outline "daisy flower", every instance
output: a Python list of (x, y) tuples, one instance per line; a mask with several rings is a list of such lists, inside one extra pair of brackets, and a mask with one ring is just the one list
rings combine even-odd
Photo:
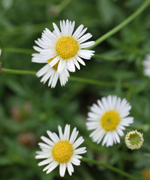
[[(66, 66), (70, 72), (75, 72), (75, 65), (79, 70), (80, 68), (79, 62), (83, 65), (85, 65), (84, 61), (80, 58), (83, 58), (89, 60), (94, 53), (94, 51), (85, 49), (83, 48), (87, 48), (95, 44), (95, 42), (93, 41), (85, 42), (93, 36), (89, 33), (84, 34), (86, 35), (82, 35), (86, 32), (87, 28), (85, 28), (82, 24), (78, 27), (74, 33), (73, 34), (75, 23), (74, 21), (72, 22), (68, 20), (64, 21), (65, 20), (61, 21), (60, 22), (60, 31), (59, 29), (55, 23), (53, 23), (54, 31), (52, 32), (48, 29), (46, 27), (44, 31), (43, 31), (41, 39), (38, 39), (38, 40), (34, 42), (40, 47), (34, 47), (34, 49), (38, 50), (41, 56), (41, 58), (36, 54), (34, 54), (34, 56), (32, 60), (32, 62), (43, 63), (47, 63), (51, 68), (57, 65), (57, 71), (60, 75)], [(51, 59), (50, 61), (48, 60)]]
[(145, 58), (142, 63), (144, 68), (144, 75), (150, 77), (150, 54), (147, 54)]
[[(36, 76), (39, 77), (43, 76), (41, 80), (42, 83), (43, 81), (44, 85), (49, 78), (48, 86), (52, 86), (50, 87), (53, 88), (55, 87), (58, 80), (59, 78), (61, 86), (64, 86), (68, 80), (69, 75), (70, 76), (68, 71), (66, 67), (65, 66), (63, 70), (60, 75), (57, 71), (58, 63), (53, 66), (54, 67), (49, 66), (48, 62), (49, 63), (55, 58), (51, 58), (47, 61), (48, 63), (36, 73)], [(42, 55), (37, 53), (32, 54), (33, 58), (32, 57), (32, 62), (37, 62), (41, 63), (42, 61)], [(34, 46), (34, 49), (39, 52), (42, 50), (41, 48)]]
[(88, 118), (86, 119), (90, 122), (87, 122), (86, 125), (88, 130), (94, 130), (90, 135), (90, 136), (94, 142), (100, 143), (103, 138), (103, 140), (102, 145), (106, 144), (107, 147), (113, 145), (113, 143), (120, 143), (120, 139), (119, 136), (123, 136), (124, 135), (123, 131), (125, 128), (125, 126), (129, 126), (129, 124), (133, 123), (133, 117), (127, 117), (131, 108), (130, 104), (128, 103), (127, 102), (125, 98), (122, 100), (116, 96), (112, 96), (110, 95), (107, 97), (103, 97), (101, 101), (99, 100), (98, 99), (97, 104), (93, 104), (91, 107), (91, 112), (88, 113)]
[(65, 127), (64, 134), (62, 132), (62, 128), (59, 126), (58, 125), (59, 136), (55, 133), (53, 133), (49, 131), (47, 131), (49, 138), (47, 138), (43, 136), (40, 138), (46, 143), (39, 143), (39, 145), (42, 151), (38, 151), (37, 153), (38, 155), (34, 158), (39, 159), (45, 159), (38, 164), (39, 166), (46, 165), (47, 165), (43, 170), (44, 172), (45, 170), (47, 174), (49, 173), (59, 165), (59, 168), (60, 176), (64, 177), (66, 169), (67, 168), (69, 175), (72, 175), (72, 172), (74, 172), (74, 169), (72, 164), (79, 166), (80, 164), (80, 159), (83, 157), (78, 154), (82, 154), (86, 152), (85, 147), (80, 148), (76, 148), (81, 144), (82, 144), (84, 140), (83, 137), (80, 137), (76, 140), (78, 133), (78, 132), (75, 127), (70, 135), (70, 125), (67, 124)]

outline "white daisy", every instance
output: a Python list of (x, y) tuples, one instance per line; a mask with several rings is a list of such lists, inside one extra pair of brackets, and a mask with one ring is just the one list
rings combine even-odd
[[(88, 113), (88, 117), (87, 120), (90, 121), (86, 123), (88, 131), (89, 130), (94, 130), (90, 135), (94, 142), (97, 142), (98, 145), (101, 141), (103, 139), (102, 145), (106, 144), (107, 147), (113, 145), (113, 143), (120, 143), (120, 139), (119, 136), (123, 136), (124, 135), (123, 130), (126, 128), (123, 126), (129, 126), (129, 124), (133, 123), (133, 117), (125, 117), (129, 115), (129, 110), (130, 112), (131, 107), (129, 103), (127, 103), (126, 99), (121, 100), (121, 98), (117, 98), (117, 96), (113, 96), (109, 95), (108, 97), (103, 97), (101, 101), (99, 100), (96, 102), (99, 104), (93, 104), (91, 107), (91, 112)], [(104, 140), (103, 138), (104, 136)]]
[(147, 54), (145, 58), (142, 63), (144, 68), (144, 72), (145, 76), (146, 76), (150, 77), (150, 54)]
[(74, 172), (73, 164), (77, 166), (81, 165), (80, 164), (80, 159), (83, 157), (78, 154), (82, 154), (86, 152), (86, 147), (79, 148), (77, 149), (78, 146), (83, 143), (84, 140), (83, 137), (80, 137), (76, 140), (78, 133), (78, 131), (74, 128), (70, 137), (70, 125), (67, 124), (65, 127), (64, 134), (62, 133), (62, 129), (59, 125), (58, 128), (59, 134), (59, 138), (56, 133), (53, 133), (49, 131), (47, 131), (47, 133), (49, 136), (49, 138), (47, 138), (43, 136), (40, 138), (46, 143), (39, 143), (39, 145), (42, 150), (42, 151), (37, 152), (38, 156), (37, 154), (36, 159), (42, 159), (46, 158), (46, 160), (44, 160), (38, 164), (40, 166), (48, 164), (43, 170), (44, 171), (48, 171), (46, 172), (47, 174), (49, 173), (59, 165), (60, 166), (59, 168), (60, 176), (64, 177), (66, 169), (67, 168), (69, 175), (72, 175), (72, 172)]
[[(47, 28), (43, 31), (41, 39), (38, 39), (38, 40), (34, 42), (41, 48), (36, 47), (39, 51), (42, 58), (39, 59), (37, 55), (35, 53), (34, 57), (35, 58), (31, 60), (34, 62), (41, 63), (48, 63), (49, 66), (52, 67), (58, 63), (57, 73), (61, 73), (65, 67), (71, 72), (75, 72), (75, 65), (79, 70), (80, 68), (79, 62), (83, 65), (85, 65), (84, 61), (80, 58), (88, 59), (89, 60), (94, 53), (94, 52), (95, 51), (83, 49), (89, 47), (95, 44), (95, 42), (93, 41), (85, 42), (93, 36), (89, 33), (82, 35), (86, 32), (87, 28), (83, 29), (84, 26), (82, 25), (79, 26), (73, 34), (73, 32), (75, 24), (74, 20), (73, 22), (66, 20), (66, 23), (63, 19), (63, 21), (60, 21), (60, 27), (61, 31), (60, 31), (55, 23), (53, 23), (54, 31), (52, 32), (48, 29)], [(47, 60), (52, 59), (51, 63)]]
[[(36, 76), (39, 77), (43, 76), (41, 80), (41, 83), (42, 81), (45, 85), (45, 83), (49, 78), (48, 86), (52, 86), (50, 87), (53, 88), (55, 87), (58, 80), (58, 78), (59, 78), (61, 86), (64, 86), (68, 80), (69, 75), (70, 76), (68, 71), (66, 67), (65, 66), (63, 70), (60, 75), (57, 71), (58, 63), (56, 64), (52, 67), (50, 67), (48, 63), (52, 61), (55, 58), (50, 58), (52, 59), (48, 59), (47, 64), (36, 73)], [(41, 54), (34, 53), (33, 55), (32, 53), (33, 59), (32, 57), (32, 62), (42, 62), (42, 58)], [(34, 49), (40, 52), (41, 50), (41, 48), (34, 46)]]

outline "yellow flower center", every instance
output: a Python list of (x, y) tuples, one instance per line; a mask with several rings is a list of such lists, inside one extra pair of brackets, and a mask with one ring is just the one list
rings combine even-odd
[[(57, 71), (57, 66), (58, 68), (59, 60), (52, 68), (56, 71)], [(48, 59), (48, 64), (56, 57), (55, 55), (53, 58)]]
[(73, 148), (72, 143), (71, 145), (68, 141), (64, 140), (65, 141), (60, 141), (55, 144), (52, 150), (52, 155), (55, 160), (60, 163), (67, 163), (71, 157), (73, 153)]
[(115, 130), (120, 121), (120, 117), (119, 113), (113, 110), (110, 110), (106, 112), (105, 111), (104, 116), (103, 114), (100, 120), (100, 123), (103, 129), (107, 130), (105, 131), (110, 131)]
[(56, 50), (58, 55), (64, 59), (68, 59), (74, 57), (76, 54), (79, 48), (78, 43), (73, 37), (69, 36), (66, 36), (62, 37), (57, 41), (56, 46)]

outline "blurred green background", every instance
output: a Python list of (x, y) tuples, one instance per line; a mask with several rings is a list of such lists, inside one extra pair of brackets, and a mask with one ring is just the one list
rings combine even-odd
[[(16, 75), (3, 73), (0, 77), (0, 179), (3, 180), (56, 180), (60, 179), (58, 168), (48, 175), (41, 171), (45, 167), (38, 167), (39, 160), (35, 160), (35, 152), (40, 149), (37, 144), (40, 140), (41, 135), (47, 136), (46, 130), (58, 132), (57, 128), (59, 124), (64, 128), (66, 123), (71, 124), (71, 129), (76, 127), (85, 140), (84, 145), (88, 148), (85, 157), (98, 160), (102, 162), (107, 163), (133, 175), (146, 177), (150, 180), (150, 159), (144, 153), (150, 153), (150, 144), (149, 140), (150, 132), (150, 80), (143, 75), (142, 61), (147, 53), (150, 53), (150, 6), (133, 21), (117, 33), (99, 45), (95, 49), (95, 54), (99, 54), (101, 58), (93, 57), (91, 61), (86, 61), (86, 66), (69, 75), (73, 76), (88, 78), (108, 82), (108, 85), (99, 86), (76, 82), (69, 80), (65, 87), (61, 87), (58, 81), (56, 88), (52, 89), (41, 83), (39, 78), (29, 75)], [(68, 19), (76, 22), (76, 28), (81, 24), (88, 28), (88, 32), (93, 34), (92, 40), (95, 40), (123, 21), (137, 9), (143, 2), (143, 0), (71, 0), (0, 0), (0, 46), (3, 50), (0, 59), (3, 68), (38, 71), (44, 64), (31, 63), (31, 54), (33, 45), (35, 45), (34, 40), (41, 37), (41, 33), (46, 27), (53, 31), (52, 22), (55, 22), (59, 27), (59, 21)], [(126, 98), (132, 106), (131, 114), (134, 118), (134, 123), (131, 127), (126, 129), (125, 133), (133, 129), (136, 129), (144, 134), (144, 143), (141, 149), (133, 151), (127, 149), (124, 143), (124, 137), (120, 144), (108, 148), (93, 143), (85, 126), (86, 119), (90, 106), (102, 97), (110, 94)], [(123, 180), (128, 179), (105, 168), (83, 162), (80, 167), (74, 167), (75, 171), (71, 177), (66, 173), (64, 179), (81, 180), (79, 179), (94, 180), (98, 179), (107, 180)], [(11, 48), (24, 48), (29, 50), (27, 54), (21, 53), (13, 53)], [(129, 86), (123, 85), (130, 82)], [(110, 82), (114, 82), (113, 86)]]

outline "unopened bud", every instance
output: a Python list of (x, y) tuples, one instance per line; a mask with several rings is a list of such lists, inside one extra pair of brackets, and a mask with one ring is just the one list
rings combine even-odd
[(138, 149), (142, 146), (144, 139), (143, 138), (143, 134), (139, 132), (136, 130), (134, 131), (128, 132), (125, 137), (125, 142), (128, 148), (132, 150), (137, 149)]

